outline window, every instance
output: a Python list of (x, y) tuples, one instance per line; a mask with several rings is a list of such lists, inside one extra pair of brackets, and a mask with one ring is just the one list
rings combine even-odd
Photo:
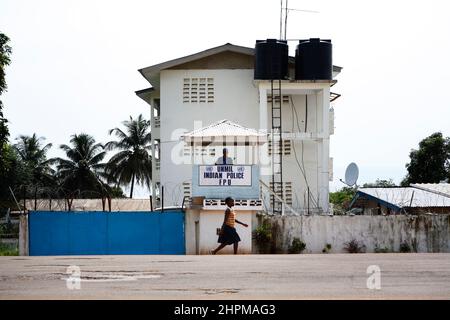
[[(282, 102), (285, 103), (289, 103), (290, 98), (289, 95), (283, 95), (282, 98), (283, 99)], [(268, 103), (272, 103), (272, 96), (273, 95), (269, 94), (267, 96), (267, 101)], [(279, 95), (275, 95), (275, 98), (274, 103), (279, 103), (280, 101), (280, 97)]]
[(183, 150), (183, 155), (186, 156), (190, 156), (193, 154), (196, 156), (214, 156), (216, 155), (215, 148), (211, 147), (199, 147), (192, 148), (188, 146), (185, 146)]
[(183, 182), (182, 185), (183, 191), (183, 195), (186, 197), (190, 197), (191, 195), (191, 183), (189, 182)]
[[(283, 142), (283, 155), (290, 155), (291, 153), (291, 140), (284, 139)], [(269, 140), (268, 143), (268, 151), (269, 155), (272, 155), (272, 140)], [(275, 143), (275, 149), (274, 147), (275, 154), (279, 154), (278, 142)]]
[(214, 78), (183, 78), (183, 103), (214, 103)]
[[(283, 186), (281, 189), (281, 185), (278, 183), (275, 184), (275, 189), (274, 186), (273, 182), (270, 182), (269, 186), (277, 195), (284, 199), (284, 200), (287, 204), (292, 206), (293, 200), (292, 202), (293, 197), (292, 188), (292, 182), (283, 182)], [(283, 198), (283, 194), (284, 192), (284, 196)]]

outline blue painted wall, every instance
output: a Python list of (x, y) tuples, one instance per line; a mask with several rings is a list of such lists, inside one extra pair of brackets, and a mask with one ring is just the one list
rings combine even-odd
[(260, 177), (260, 173), (259, 166), (255, 165), (252, 165), (252, 186), (199, 186), (199, 181), (198, 177), (199, 173), (199, 165), (193, 165), (192, 184), (192, 196), (203, 196), (210, 199), (223, 199), (227, 197), (232, 197), (236, 199), (260, 199), (260, 185), (259, 181)]
[(92, 255), (115, 254), (185, 254), (184, 223), (184, 212), (178, 212), (58, 212), (52, 212), (30, 211), (29, 216), (29, 249), (30, 255)]

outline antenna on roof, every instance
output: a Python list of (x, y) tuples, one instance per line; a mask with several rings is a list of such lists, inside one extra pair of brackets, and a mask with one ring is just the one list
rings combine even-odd
[[(308, 10), (289, 8), (288, 5), (288, 0), (284, 0), (281, 0), (280, 3), (280, 40), (287, 40), (287, 29), (288, 15), (290, 11), (302, 12), (307, 13), (321, 13), (318, 11), (312, 10)], [(284, 19), (284, 37), (283, 34), (283, 17)], [(284, 18), (283, 15), (283, 11), (284, 13)], [(284, 2), (284, 1), (285, 1), (285, 5)]]
[(341, 179), (339, 180), (350, 187), (352, 187), (357, 184), (356, 183), (358, 179), (359, 175), (359, 169), (355, 162), (354, 164), (352, 161), (347, 167), (345, 173), (345, 181), (344, 181)]

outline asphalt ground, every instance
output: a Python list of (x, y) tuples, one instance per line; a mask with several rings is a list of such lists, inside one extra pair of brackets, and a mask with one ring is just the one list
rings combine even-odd
[(418, 299), (450, 299), (450, 254), (441, 253), (431, 254), (390, 254), (311, 254), (289, 255), (256, 255), (174, 256), (150, 255), (128, 256), (63, 256), (41, 257), (0, 257), (0, 300), (11, 299), (237, 299)]

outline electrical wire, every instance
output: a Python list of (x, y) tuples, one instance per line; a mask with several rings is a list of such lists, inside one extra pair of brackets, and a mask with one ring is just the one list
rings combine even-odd
[(285, 41), (287, 38), (287, 26), (288, 12), (289, 8), (288, 10), (288, 0), (284, 0), (286, 1), (285, 18), (285, 24), (284, 39)]
[[(311, 190), (308, 181), (306, 174), (306, 172), (304, 162), (304, 142), (305, 141), (301, 140), (302, 148), (301, 161), (301, 165), (296, 152), (295, 143), (292, 143), (292, 148), (294, 152), (294, 156), (297, 164), (302, 174), (305, 181), (305, 183), (308, 189)], [(298, 114), (293, 101), (292, 96), (290, 96), (290, 100), (292, 115), (292, 132), (293, 132), (295, 128), (294, 121), (294, 117), (296, 120), (298, 132), (302, 132), (300, 127)], [(318, 207), (318, 201), (317, 201), (312, 193), (309, 193), (314, 206), (315, 205), (317, 209)], [(306, 120), (305, 122), (305, 134), (307, 129), (306, 124)], [(307, 119), (307, 113), (306, 111), (305, 118), (306, 119)], [(306, 106), (306, 110), (307, 112), (307, 108)]]
[(282, 25), (283, 9), (283, 0), (281, 0), (280, 3), (280, 31), (279, 38), (281, 41), (282, 37)]

